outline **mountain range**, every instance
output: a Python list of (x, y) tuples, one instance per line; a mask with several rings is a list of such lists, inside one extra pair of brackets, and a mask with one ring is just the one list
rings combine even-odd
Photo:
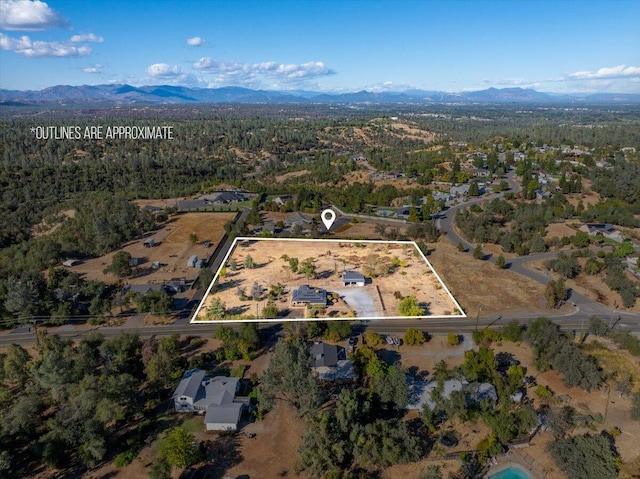
[(376, 103), (511, 103), (543, 103), (547, 104), (586, 103), (640, 104), (640, 94), (605, 93), (585, 94), (556, 94), (539, 92), (533, 89), (511, 88), (500, 89), (490, 88), (485, 90), (454, 93), (422, 90), (410, 90), (394, 92), (376, 92), (362, 91), (350, 93), (328, 93), (298, 90), (282, 91), (256, 90), (238, 87), (206, 88), (193, 88), (167, 85), (134, 87), (126, 84), (91, 85), (73, 86), (58, 85), (38, 91), (0, 90), (0, 105), (81, 104), (120, 104), (124, 105), (143, 104), (233, 103), (275, 104), (282, 103), (323, 104)]

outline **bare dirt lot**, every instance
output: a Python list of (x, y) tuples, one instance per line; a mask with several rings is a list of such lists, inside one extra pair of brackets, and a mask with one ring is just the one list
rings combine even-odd
[[(163, 227), (144, 237), (127, 243), (123, 248), (98, 258), (86, 260), (67, 269), (80, 274), (87, 280), (98, 280), (106, 282), (115, 282), (116, 277), (110, 274), (105, 275), (103, 271), (111, 262), (114, 255), (119, 251), (128, 251), (134, 258), (138, 258), (140, 262), (134, 273), (133, 277), (127, 281), (132, 284), (145, 284), (151, 282), (161, 283), (176, 277), (184, 277), (188, 280), (194, 280), (198, 273), (198, 269), (187, 266), (187, 259), (194, 254), (199, 258), (208, 259), (224, 235), (224, 224), (236, 217), (236, 213), (201, 213), (189, 213), (173, 216)], [(161, 243), (154, 247), (145, 247), (143, 243), (147, 238), (152, 238)], [(162, 266), (156, 270), (151, 269), (153, 262), (159, 262)], [(194, 234), (198, 237), (196, 244), (190, 241), (190, 234)], [(203, 243), (209, 241), (211, 246), (206, 247)]]
[[(323, 317), (367, 317), (373, 309), (376, 313), (375, 317), (399, 316), (398, 307), (402, 297), (413, 296), (425, 311), (424, 315), (455, 315), (460, 314), (446, 290), (412, 243), (387, 242), (373, 243), (350, 241), (243, 240), (237, 242), (228, 262), (233, 259), (239, 268), (235, 271), (226, 270), (225, 275), (218, 280), (219, 288), (215, 293), (209, 294), (197, 319), (206, 319), (206, 310), (214, 298), (219, 298), (225, 305), (228, 313), (238, 319), (264, 309), (266, 302), (266, 294), (272, 285), (282, 283), (285, 292), (274, 301), (280, 312), (278, 317), (301, 318), (307, 316), (307, 308), (291, 304), (292, 292), (303, 285), (323, 289), (330, 293), (340, 293), (341, 299), (329, 302), (325, 311), (319, 314)], [(315, 278), (310, 279), (299, 271), (294, 274), (283, 255), (289, 258), (297, 258), (300, 264), (310, 257), (315, 268)], [(341, 274), (346, 270), (360, 272), (368, 279), (364, 287), (342, 285)], [(248, 255), (254, 261), (255, 268), (242, 267)], [(263, 292), (257, 301), (253, 299), (256, 282)], [(241, 299), (238, 288), (244, 288), (245, 298)]]
[(428, 258), (451, 292), (468, 314), (475, 314), (480, 307), (483, 314), (506, 314), (518, 312), (544, 312), (549, 311), (544, 302), (543, 297), (544, 287), (538, 283), (523, 277), (506, 269), (500, 269), (490, 262), (473, 259), (470, 253), (460, 253), (448, 240), (441, 240), (436, 244), (434, 249)]

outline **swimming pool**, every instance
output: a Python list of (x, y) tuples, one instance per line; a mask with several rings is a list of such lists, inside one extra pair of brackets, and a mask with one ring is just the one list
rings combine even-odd
[(524, 470), (517, 467), (511, 466), (507, 468), (489, 476), (488, 475), (488, 479), (531, 479), (531, 476), (527, 474)]

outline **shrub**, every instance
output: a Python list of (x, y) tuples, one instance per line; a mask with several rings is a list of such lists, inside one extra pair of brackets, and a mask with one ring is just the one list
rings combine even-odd
[(452, 346), (456, 346), (460, 344), (460, 339), (459, 335), (453, 332), (449, 332), (447, 338), (447, 343)]

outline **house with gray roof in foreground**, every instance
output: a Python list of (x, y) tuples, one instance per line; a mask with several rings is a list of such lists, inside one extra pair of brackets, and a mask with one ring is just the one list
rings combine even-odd
[(312, 364), (312, 370), (320, 379), (327, 380), (338, 380), (351, 381), (357, 379), (357, 374), (354, 369), (352, 361), (346, 359), (346, 353), (343, 347), (332, 345), (322, 342), (315, 342), (310, 348), (310, 352)]
[(205, 415), (205, 425), (208, 430), (237, 430), (243, 408), (248, 402), (248, 398), (236, 397), (240, 384), (240, 379), (218, 376), (211, 378), (205, 377), (205, 371), (198, 369), (193, 369), (185, 372), (173, 395), (176, 412), (194, 412)]

